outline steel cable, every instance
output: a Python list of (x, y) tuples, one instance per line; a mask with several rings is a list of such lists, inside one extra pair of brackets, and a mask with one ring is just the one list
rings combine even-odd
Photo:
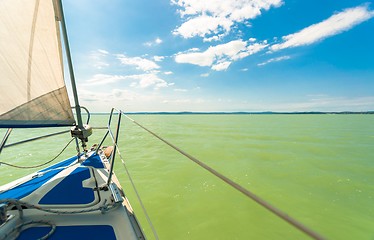
[[(116, 142), (115, 142), (113, 138), (112, 137), (113, 142), (116, 146), (117, 147), (116, 149), (120, 157), (122, 163), (124, 167), (129, 179), (132, 186), (136, 195), (140, 205), (147, 220), (148, 224), (149, 224), (155, 238), (156, 239), (158, 240), (159, 238), (156, 229), (155, 229), (153, 224), (145, 207), (138, 192), (134, 182), (129, 172), (124, 160), (122, 156), (119, 148)], [(113, 164), (112, 162), (111, 164)]]

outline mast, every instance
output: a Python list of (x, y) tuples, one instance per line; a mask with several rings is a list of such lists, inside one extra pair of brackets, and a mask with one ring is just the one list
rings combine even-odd
[(73, 67), (72, 60), (70, 52), (70, 48), (68, 40), (67, 32), (64, 15), (62, 3), (62, 0), (57, 0), (57, 1), (59, 5), (61, 25), (64, 42), (68, 64), (72, 88), (74, 98), (76, 114), (77, 114), (77, 120), (78, 124), (77, 124), (79, 129), (83, 129), (83, 125), (81, 111), (79, 103), (76, 85), (75, 81), (75, 77)]
[(62, 35), (64, 40), (64, 44), (65, 48), (69, 71), (72, 88), (74, 99), (77, 118), (77, 125), (71, 129), (72, 136), (81, 139), (83, 148), (85, 151), (86, 144), (84, 143), (88, 141), (88, 136), (92, 135), (92, 128), (87, 125), (83, 125), (81, 110), (81, 106), (79, 104), (78, 96), (77, 91), (74, 72), (68, 39), (67, 31), (62, 4), (62, 0), (56, 0), (58, 4), (60, 22), (61, 22)]

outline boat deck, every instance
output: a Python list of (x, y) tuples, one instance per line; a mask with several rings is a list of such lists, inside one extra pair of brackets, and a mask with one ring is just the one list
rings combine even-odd
[[(145, 239), (128, 201), (118, 181), (113, 174), (111, 184), (107, 184), (109, 174), (108, 161), (103, 153), (97, 154), (93, 151), (89, 153), (87, 158), (83, 157), (73, 157), (11, 183), (0, 188), (0, 200), (4, 202), (9, 198), (8, 204), (15, 205), (7, 213), (8, 219), (0, 228), (0, 232), (8, 239), (32, 239), (38, 239), (48, 234), (55, 225), (53, 232), (48, 239)], [(18, 209), (22, 206), (22, 212)]]

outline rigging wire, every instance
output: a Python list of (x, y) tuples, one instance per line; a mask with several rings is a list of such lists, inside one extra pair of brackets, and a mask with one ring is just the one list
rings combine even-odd
[(123, 115), (135, 124), (163, 142), (203, 168), (222, 180), (231, 186), (256, 202), (274, 214), (290, 224), (307, 235), (314, 239), (322, 240), (326, 239), (316, 232), (290, 216), (284, 212), (273, 206), (269, 203), (252, 192), (248, 190), (232, 180), (220, 173), (215, 170), (191, 155), (185, 152), (176, 146), (159, 136), (155, 133), (140, 124), (122, 112)]
[[(139, 194), (132, 178), (130, 174), (123, 158), (120, 151), (119, 147), (113, 137), (112, 134), (108, 134), (111, 136), (113, 143), (116, 147), (116, 151), (117, 151), (119, 156), (127, 174), (131, 184), (133, 188), (138, 200), (140, 205), (147, 220), (148, 224), (149, 224), (155, 238), (156, 239), (158, 240), (159, 238), (156, 230), (151, 220), (147, 211)], [(110, 164), (114, 164), (113, 162)]]
[(37, 137), (32, 138), (25, 140), (14, 143), (11, 143), (4, 146), (4, 148), (5, 148), (21, 144), (37, 140), (44, 138), (45, 138), (58, 135), (65, 133), (70, 132), (70, 130), (66, 130), (58, 132), (45, 135)]
[(2, 164), (11, 167), (19, 168), (24, 169), (37, 168), (48, 164), (52, 162), (58, 158), (66, 149), (75, 138), (72, 138), (65, 146), (55, 157), (48, 161), (44, 163), (38, 165), (28, 166), (23, 166), (15, 165), (8, 163), (4, 162), (0, 162), (0, 166)]
[(119, 151), (120, 150), (118, 150), (121, 161), (123, 165), (131, 183), (135, 193), (142, 208), (148, 222), (156, 239), (158, 240), (159, 238), (156, 230), (151, 220), (147, 211), (136, 188), (132, 178), (124, 161)]
[(2, 151), (8, 138), (9, 138), (10, 133), (12, 132), (12, 128), (8, 128), (8, 130), (7, 130), (3, 139), (1, 143), (0, 144), (0, 155)]

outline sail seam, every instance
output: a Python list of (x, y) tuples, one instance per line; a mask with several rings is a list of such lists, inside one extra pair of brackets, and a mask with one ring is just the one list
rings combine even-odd
[(35, 35), (36, 23), (38, 15), (39, 4), (40, 0), (37, 0), (35, 3), (32, 25), (30, 37), (29, 48), (28, 63), (27, 82), (27, 100), (28, 102), (31, 101), (31, 76), (32, 62), (33, 50)]

